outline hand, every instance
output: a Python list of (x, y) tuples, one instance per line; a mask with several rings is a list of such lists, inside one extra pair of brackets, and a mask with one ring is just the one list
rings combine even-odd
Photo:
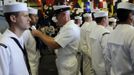
[(43, 35), (41, 31), (34, 29), (33, 28), (31, 32), (33, 36), (40, 37), (42, 35)]

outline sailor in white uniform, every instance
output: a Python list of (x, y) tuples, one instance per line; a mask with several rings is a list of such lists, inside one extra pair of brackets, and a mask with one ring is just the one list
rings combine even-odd
[(97, 25), (91, 32), (90, 36), (91, 50), (91, 57), (93, 68), (95, 72), (95, 75), (106, 75), (105, 63), (104, 58), (103, 51), (106, 45), (107, 39), (107, 35), (108, 37), (109, 32), (106, 28), (106, 27), (108, 24), (108, 12), (104, 11), (99, 11), (94, 13), (95, 20), (97, 24)]
[(134, 33), (134, 27), (131, 25), (134, 25), (133, 20), (134, 22), (134, 4), (126, 2), (122, 2), (118, 4), (117, 9), (117, 17), (119, 20), (119, 21), (117, 25), (117, 26), (114, 31), (110, 34), (107, 46), (107, 49), (106, 47), (104, 54), (105, 52), (105, 56), (107, 63), (108, 61), (109, 71), (107, 72), (111, 72), (111, 75), (134, 75), (134, 65), (133, 67), (134, 63), (134, 36), (133, 31)]
[[(26, 50), (27, 50), (29, 61), (30, 66), (32, 75), (38, 75), (38, 68), (40, 55), (39, 51), (36, 46), (36, 41), (34, 37), (31, 33), (30, 30), (27, 30), (23, 33), (22, 38), (24, 41)], [(28, 7), (29, 16), (31, 20), (30, 23), (30, 24), (32, 28), (35, 27), (36, 23), (37, 25), (38, 18), (37, 13), (38, 15), (38, 10), (34, 8)]]
[(4, 15), (9, 25), (9, 29), (6, 30), (3, 34), (2, 38), (0, 40), (1, 45), (0, 46), (0, 75), (30, 75), (30, 70), (28, 62), (27, 54), (25, 49), (24, 46), (23, 40), (20, 38), (24, 31), (30, 27), (30, 18), (29, 18), (27, 5), (26, 3), (16, 2), (11, 2), (11, 3), (4, 5), (3, 10), (4, 8)]
[(84, 15), (83, 13), (84, 21), (85, 21), (81, 28), (81, 32), (80, 30), (81, 34), (80, 35), (81, 39), (80, 37), (80, 43), (79, 48), (81, 52), (82, 50), (83, 57), (83, 61), (81, 62), (83, 62), (82, 66), (83, 70), (83, 75), (94, 75), (94, 73), (91, 62), (91, 51), (90, 42), (90, 38), (89, 37), (92, 30), (92, 28), (93, 30), (95, 26), (96, 28), (96, 24), (97, 25), (95, 21), (92, 20), (92, 16), (91, 13), (85, 13)]
[(76, 57), (78, 50), (79, 43), (80, 37), (80, 28), (75, 24), (73, 20), (70, 20), (70, 10), (69, 12), (70, 7), (65, 5), (57, 5), (59, 6), (54, 6), (54, 8), (56, 15), (57, 21), (58, 19), (57, 25), (61, 27), (59, 32), (55, 38), (50, 37), (36, 30), (32, 30), (33, 35), (34, 35), (40, 38), (45, 44), (54, 49), (57, 49), (58, 51), (56, 63), (57, 64), (58, 72), (59, 75), (79, 75), (76, 73), (79, 73), (78, 68), (78, 62)]

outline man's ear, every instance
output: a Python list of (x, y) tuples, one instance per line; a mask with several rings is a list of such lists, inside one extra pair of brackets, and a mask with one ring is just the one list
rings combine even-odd
[(16, 20), (17, 20), (15, 15), (11, 15), (10, 18), (11, 22), (14, 22), (15, 24)]
[(133, 22), (133, 16), (130, 12), (128, 16), (128, 21), (129, 23)]
[(105, 22), (106, 18), (104, 17), (103, 17), (101, 22)]

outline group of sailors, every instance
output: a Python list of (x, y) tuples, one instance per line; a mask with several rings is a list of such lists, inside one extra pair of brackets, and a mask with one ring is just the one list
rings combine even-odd
[(98, 10), (93, 13), (86, 13), (82, 14), (84, 22), (82, 24), (82, 17), (78, 16), (74, 16), (74, 20), (71, 20), (70, 13), (70, 7), (66, 5), (55, 5), (53, 6), (54, 10), (54, 16), (52, 19), (60, 29), (56, 36), (54, 37), (49, 36), (45, 34), (40, 31), (35, 27), (37, 23), (38, 19), (37, 13), (37, 9), (29, 7), (28, 8), (26, 3), (16, 2), (11, 2), (13, 3), (8, 3), (3, 6), (4, 16), (9, 25), (9, 27), (4, 33), (0, 35), (0, 75), (38, 75), (38, 67), (39, 63), (40, 53), (38, 49), (36, 39), (40, 39), (43, 43), (53, 50), (55, 50), (56, 55), (57, 57), (56, 61), (56, 65), (58, 70), (58, 75), (134, 75), (134, 39), (134, 34), (133, 36), (134, 29), (133, 24), (134, 26), (134, 4), (126, 2), (122, 2), (118, 4), (117, 9), (117, 15), (118, 21), (116, 26), (116, 19), (112, 18), (108, 19), (108, 12), (106, 11)]

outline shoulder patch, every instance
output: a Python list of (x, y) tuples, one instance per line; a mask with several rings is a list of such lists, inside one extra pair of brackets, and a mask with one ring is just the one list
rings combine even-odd
[(7, 46), (5, 44), (1, 43), (0, 42), (0, 46), (3, 46), (1, 47), (7, 48)]

